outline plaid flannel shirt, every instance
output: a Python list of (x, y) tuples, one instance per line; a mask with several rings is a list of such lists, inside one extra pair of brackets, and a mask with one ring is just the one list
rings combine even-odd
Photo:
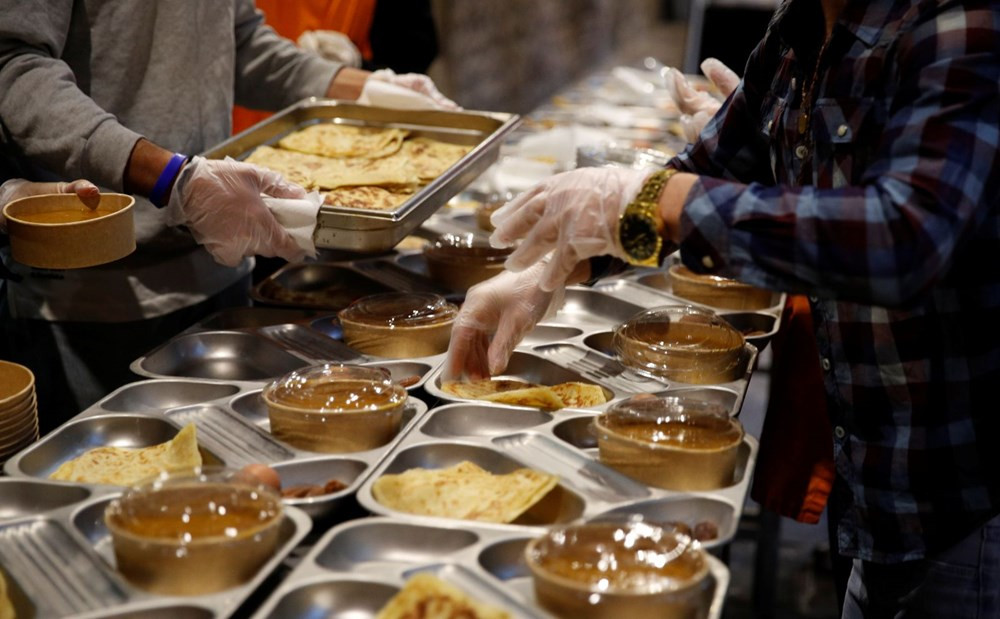
[(743, 82), (693, 145), (670, 165), (701, 175), (688, 197), (681, 221), (681, 259), (694, 270), (730, 276), (755, 285), (810, 295), (834, 434), (834, 462), (851, 495), (838, 525), (840, 552), (866, 560), (892, 562), (919, 558), (951, 545), (1000, 510), (1000, 106), (1000, 3), (984, 0), (849, 0), (826, 46), (823, 20), (816, 0), (788, 0), (778, 10), (767, 34), (748, 62)]

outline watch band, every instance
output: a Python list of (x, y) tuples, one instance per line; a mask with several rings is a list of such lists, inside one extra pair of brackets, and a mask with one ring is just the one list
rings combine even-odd
[(623, 254), (630, 264), (638, 266), (659, 266), (665, 244), (660, 236), (659, 198), (668, 181), (679, 171), (672, 168), (656, 171), (647, 178), (635, 198), (627, 205), (619, 220), (618, 239)]

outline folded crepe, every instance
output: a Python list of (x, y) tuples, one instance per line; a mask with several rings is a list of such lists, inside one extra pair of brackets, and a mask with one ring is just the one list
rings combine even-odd
[(505, 379), (464, 382), (444, 382), (441, 386), (442, 391), (460, 398), (488, 401), (497, 403), (538, 408), (545, 410), (557, 410), (567, 407), (588, 407), (603, 404), (607, 402), (604, 390), (596, 385), (578, 382), (569, 382), (551, 386), (545, 386)]
[(202, 460), (196, 437), (196, 425), (188, 424), (170, 441), (157, 445), (141, 448), (101, 447), (90, 450), (78, 457), (65, 462), (49, 477), (54, 480), (123, 486), (131, 486), (164, 471), (189, 469), (202, 465)]
[(280, 173), (288, 180), (309, 189), (331, 190), (336, 188), (368, 185), (392, 188), (397, 191), (413, 191), (419, 180), (416, 171), (407, 159), (393, 157), (380, 159), (354, 158), (336, 159), (264, 146), (260, 146), (245, 161)]
[(455, 587), (426, 572), (421, 572), (412, 576), (405, 585), (376, 615), (376, 619), (508, 619), (512, 616), (505, 611), (481, 603), (473, 599)]
[(406, 130), (355, 126), (329, 123), (318, 123), (290, 134), (279, 141), (279, 146), (284, 149), (331, 158), (379, 158), (391, 155), (399, 151), (405, 137), (410, 133)]
[(343, 187), (333, 190), (324, 193), (324, 203), (330, 206), (336, 206), (372, 210), (389, 210), (394, 209), (413, 196), (413, 191), (392, 191), (385, 188), (374, 186), (360, 186), (358, 187)]
[(498, 523), (510, 523), (533, 506), (558, 484), (558, 477), (523, 467), (507, 474), (493, 474), (468, 461), (464, 461), (445, 469), (430, 469), (414, 468), (399, 474), (384, 475), (372, 485), (372, 494), (378, 502), (393, 510), (413, 514)]

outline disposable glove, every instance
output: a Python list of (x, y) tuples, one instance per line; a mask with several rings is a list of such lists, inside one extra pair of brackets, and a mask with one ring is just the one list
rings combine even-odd
[[(684, 130), (686, 139), (693, 142), (722, 105), (721, 101), (707, 92), (695, 90), (680, 71), (671, 70), (667, 80), (667, 88), (682, 114), (680, 121)], [(717, 59), (708, 58), (701, 65), (702, 72), (717, 88), (724, 97), (728, 97), (740, 83), (740, 77)]]
[(307, 192), (301, 187), (285, 182), (278, 173), (233, 160), (212, 160), (195, 156), (183, 167), (176, 181), (166, 208), (167, 225), (186, 225), (191, 231), (196, 241), (205, 247), (219, 263), (228, 266), (237, 266), (244, 257), (256, 255), (271, 257), (276, 256), (292, 261), (304, 259), (305, 252), (277, 221), (262, 199), (262, 195), (278, 198), (304, 198)]
[(489, 241), (496, 247), (510, 246), (518, 239), (524, 239), (507, 260), (506, 267), (512, 271), (521, 271), (534, 264), (551, 251), (553, 255), (541, 273), (540, 288), (550, 292), (562, 286), (579, 262), (596, 256), (607, 255), (625, 258), (617, 238), (618, 221), (625, 207), (639, 192), (650, 171), (619, 168), (581, 168), (553, 176), (516, 197), (492, 215), (491, 221), (496, 228)]
[(368, 77), (360, 99), (364, 100), (367, 96), (365, 90), (370, 90), (369, 82), (381, 82), (415, 92), (427, 98), (432, 106), (440, 109), (451, 110), (457, 110), (462, 109), (456, 103), (443, 95), (437, 88), (433, 81), (426, 75), (415, 73), (397, 74), (390, 69), (382, 69), (374, 72)]
[(75, 193), (86, 206), (93, 209), (98, 207), (100, 200), (100, 193), (98, 187), (89, 181), (80, 179), (70, 182), (32, 182), (21, 179), (11, 179), (0, 185), (0, 231), (6, 232), (6, 221), (2, 214), (3, 207), (15, 200), (30, 196), (60, 193)]
[(361, 67), (362, 61), (362, 54), (349, 38), (342, 33), (329, 30), (309, 30), (301, 34), (296, 42), (300, 48), (311, 52), (325, 59), (341, 63), (347, 66), (357, 68)]
[(496, 276), (471, 288), (453, 326), (445, 369), (445, 379), (467, 378), (476, 380), (503, 373), (516, 346), (537, 323), (555, 314), (563, 302), (564, 288), (558, 287), (552, 291), (542, 290), (538, 283), (541, 272), (546, 266), (543, 261), (522, 272), (504, 271)]

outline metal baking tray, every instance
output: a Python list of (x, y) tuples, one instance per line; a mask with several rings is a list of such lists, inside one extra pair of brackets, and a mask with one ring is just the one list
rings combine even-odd
[[(267, 381), (306, 366), (328, 362), (346, 363), (387, 368), (395, 381), (408, 380), (407, 389), (411, 391), (422, 387), (432, 371), (444, 361), (445, 354), (409, 359), (388, 359), (360, 353), (343, 343), (341, 329), (336, 316), (320, 316), (309, 319), (307, 323), (286, 323), (219, 330), (199, 330), (196, 325), (135, 360), (129, 368), (138, 375), (153, 378), (193, 378), (209, 380), (246, 381)], [(256, 323), (251, 314), (247, 312), (248, 323)]]
[[(255, 619), (304, 619), (320, 616), (336, 619), (361, 619), (375, 617), (380, 609), (401, 587), (409, 576), (417, 572), (431, 572), (484, 603), (503, 608), (518, 618), (552, 618), (536, 602), (530, 573), (522, 558), (523, 548), (537, 533), (522, 531), (505, 531), (477, 526), (473, 523), (452, 523), (446, 526), (375, 517), (345, 523), (327, 532), (255, 614)], [(713, 556), (707, 556), (714, 587), (709, 618), (720, 618), (730, 576), (726, 566)]]
[[(745, 344), (735, 380), (729, 382), (709, 385), (694, 384), (644, 377), (621, 364), (614, 356), (611, 344), (612, 332), (608, 326), (623, 322), (644, 308), (622, 299), (584, 287), (572, 287), (566, 291), (566, 300), (553, 319), (540, 325), (523, 340), (513, 354), (505, 374), (498, 378), (512, 378), (540, 384), (554, 384), (575, 381), (595, 383), (605, 388), (610, 395), (609, 402), (644, 393), (688, 395), (721, 403), (735, 416), (739, 414), (758, 355), (757, 347)], [(442, 391), (441, 386), (444, 369), (443, 365), (432, 372), (423, 385), (429, 395), (451, 402), (468, 401)]]
[[(331, 523), (357, 514), (354, 494), (376, 465), (428, 409), (420, 399), (409, 397), (400, 433), (389, 444), (368, 451), (339, 454), (325, 454), (300, 450), (279, 441), (270, 434), (267, 408), (260, 395), (261, 385), (257, 383), (168, 379), (139, 381), (120, 388), (7, 461), (3, 470), (11, 477), (44, 480), (63, 462), (98, 446), (140, 447), (161, 443), (173, 437), (182, 426), (193, 422), (197, 425), (199, 445), (206, 463), (219, 463), (238, 468), (249, 463), (265, 463), (276, 469), (285, 485), (322, 484), (331, 478), (337, 478), (348, 486), (339, 492), (302, 499), (284, 499), (285, 503), (299, 508), (318, 520)], [(121, 491), (117, 486), (47, 482), (49, 486), (55, 485), (85, 490), (97, 494)]]
[(104, 508), (119, 494), (65, 484), (21, 479), (0, 479), (0, 564), (14, 593), (12, 599), (18, 617), (175, 617), (218, 618), (231, 616), (305, 537), (312, 525), (310, 518), (301, 510), (290, 506), (286, 508), (277, 553), (245, 584), (217, 593), (194, 596), (168, 596), (149, 593), (133, 586), (116, 571), (112, 543), (103, 521)]
[(493, 473), (506, 473), (523, 466), (559, 476), (560, 485), (513, 524), (476, 523), (485, 528), (536, 530), (541, 527), (583, 519), (638, 514), (652, 521), (683, 521), (692, 527), (700, 521), (709, 521), (718, 529), (718, 538), (703, 543), (709, 549), (732, 540), (742, 511), (756, 459), (757, 440), (746, 434), (740, 449), (733, 484), (716, 490), (685, 492), (651, 488), (597, 461), (596, 437), (588, 430), (596, 412), (566, 411), (547, 413), (534, 409), (493, 405), (488, 403), (446, 405), (433, 409), (402, 438), (391, 454), (380, 463), (358, 491), (358, 502), (374, 514), (441, 526), (456, 520), (402, 513), (383, 506), (372, 496), (372, 484), (383, 475), (401, 473), (412, 468), (444, 468), (468, 460)]
[(311, 98), (299, 102), (203, 153), (204, 157), (219, 159), (227, 157), (243, 159), (259, 146), (273, 144), (289, 133), (318, 122), (331, 121), (352, 125), (408, 129), (411, 133), (453, 143), (474, 146), (472, 150), (437, 178), (421, 188), (412, 198), (393, 210), (377, 211), (326, 206), (321, 207), (314, 237), (317, 247), (367, 252), (382, 251), (391, 248), (452, 197), (467, 186), (497, 159), (501, 142), (518, 125), (519, 117), (513, 114), (477, 111), (401, 110), (373, 107), (345, 101)]

